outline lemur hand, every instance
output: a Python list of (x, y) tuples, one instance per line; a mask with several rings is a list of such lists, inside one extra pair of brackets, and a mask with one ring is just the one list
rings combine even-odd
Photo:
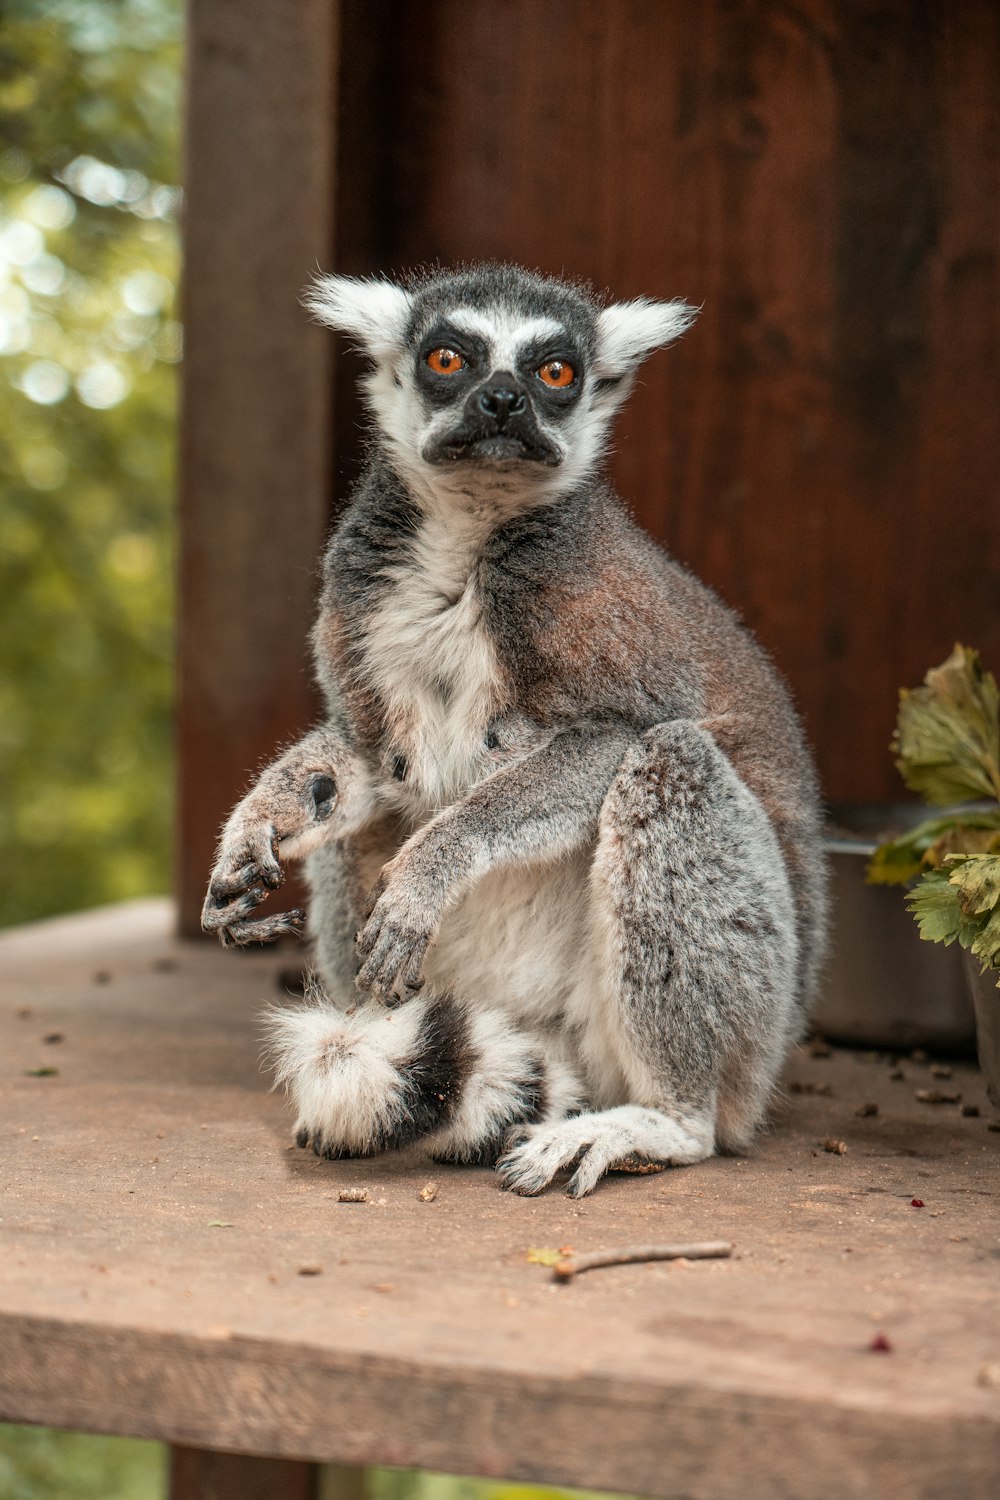
[(217, 932), (224, 947), (270, 941), (302, 927), (305, 915), (298, 909), (250, 921), (250, 915), (271, 890), (279, 888), (285, 877), (279, 860), (300, 857), (321, 842), (337, 802), (337, 786), (332, 776), (309, 766), (297, 767), (286, 756), (267, 769), (249, 794), (237, 806), (225, 826), (202, 912), (202, 929)]
[(422, 970), (425, 955), (437, 924), (437, 916), (431, 912), (431, 904), (419, 898), (415, 882), (397, 869), (394, 861), (385, 867), (369, 897), (365, 924), (357, 939), (358, 965), (356, 983), (359, 990), (368, 991), (388, 1006), (399, 1005), (420, 991), (424, 983)]

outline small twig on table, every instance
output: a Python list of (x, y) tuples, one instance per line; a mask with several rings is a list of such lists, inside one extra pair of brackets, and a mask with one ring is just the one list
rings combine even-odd
[(553, 1266), (556, 1280), (566, 1280), (579, 1273), (593, 1268), (632, 1263), (681, 1259), (691, 1260), (730, 1257), (734, 1248), (731, 1242), (712, 1241), (688, 1244), (628, 1246), (573, 1255), (559, 1261)]

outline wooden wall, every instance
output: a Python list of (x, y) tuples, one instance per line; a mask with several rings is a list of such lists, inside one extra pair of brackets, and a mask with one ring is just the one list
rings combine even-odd
[[(892, 798), (900, 791), (887, 749), (899, 684), (913, 683), (961, 637), (1000, 669), (1000, 345), (1000, 6), (988, 0), (489, 0), (343, 0), (336, 108), (327, 125), (334, 224), (329, 260), (340, 270), (365, 273), (491, 255), (588, 278), (616, 295), (681, 295), (705, 308), (683, 343), (654, 357), (619, 426), (613, 472), (622, 493), (651, 531), (742, 611), (786, 672), (804, 711), (830, 801)], [(341, 499), (357, 462), (359, 413), (351, 384), (357, 365), (337, 349), (331, 491)], [(310, 709), (305, 695), (274, 714), (274, 743), (301, 726)], [(288, 273), (296, 290), (312, 262)], [(271, 98), (286, 127), (291, 107)]]
[(877, 799), (899, 791), (887, 749), (898, 685), (914, 681), (960, 637), (981, 645), (1000, 671), (1000, 6), (987, 0), (932, 4), (909, 0), (562, 0), (386, 0), (350, 0), (345, 9), (338, 266), (354, 272), (489, 255), (583, 276), (619, 295), (682, 295), (705, 309), (683, 344), (654, 357), (619, 427), (614, 478), (649, 529), (744, 613), (788, 674), (806, 714), (831, 799)]

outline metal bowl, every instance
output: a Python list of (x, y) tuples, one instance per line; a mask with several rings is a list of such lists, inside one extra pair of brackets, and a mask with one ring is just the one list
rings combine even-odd
[(869, 804), (837, 807), (825, 841), (831, 872), (831, 935), (829, 957), (812, 1021), (817, 1031), (837, 1042), (903, 1051), (916, 1048), (961, 1055), (975, 1055), (976, 1042), (975, 1018), (959, 949), (921, 941), (913, 916), (906, 910), (902, 888), (866, 885), (865, 866), (878, 844), (905, 831), (930, 815), (925, 807), (908, 804)]

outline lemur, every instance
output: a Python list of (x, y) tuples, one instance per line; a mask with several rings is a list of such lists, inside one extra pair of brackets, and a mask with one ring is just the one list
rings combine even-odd
[(326, 718), (264, 770), (225, 824), (202, 919), (227, 945), (274, 938), (305, 923), (301, 912), (251, 917), (291, 860), (306, 859), (316, 987), (306, 1005), (277, 1010), (270, 1029), (277, 1074), (297, 1108), (296, 1141), (328, 1158), (378, 1153), (419, 1140), (437, 1160), (496, 1165), (504, 1186), (533, 1195), (569, 1169), (571, 1195), (589, 1194), (607, 1171), (689, 1163), (748, 1148), (766, 1113), (786, 1051), (802, 1032), (822, 950), (825, 896), (816, 777), (789, 695), (766, 655), (730, 610), (635, 525), (603, 477), (610, 425), (644, 358), (688, 329), (696, 313), (681, 301), (605, 304), (585, 288), (503, 264), (481, 264), (395, 282), (320, 275), (305, 299), (317, 319), (352, 336), (371, 363), (364, 389), (373, 425), (366, 467), (328, 541), (313, 649)]

